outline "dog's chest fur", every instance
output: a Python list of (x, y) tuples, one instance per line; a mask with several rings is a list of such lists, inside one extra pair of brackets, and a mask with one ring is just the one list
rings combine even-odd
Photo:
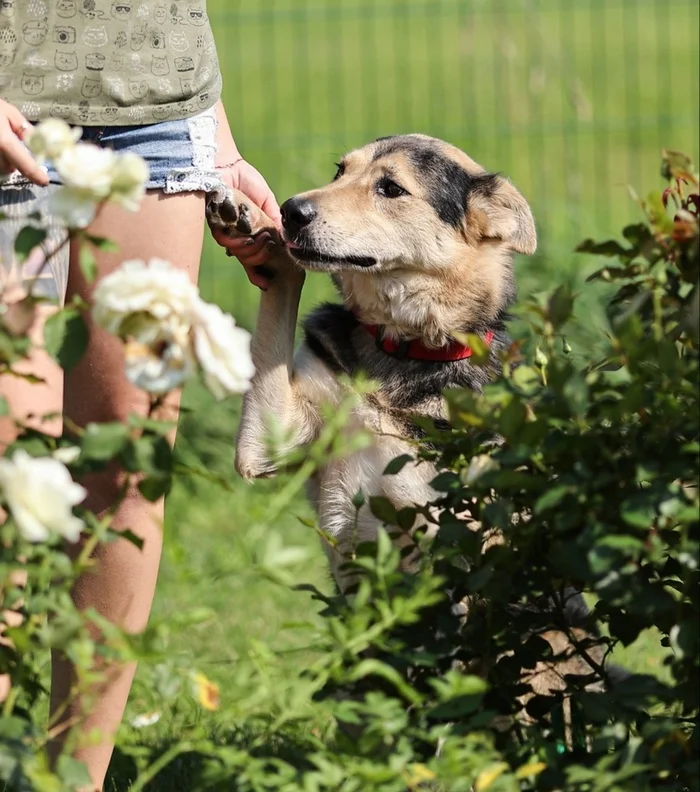
[[(329, 538), (328, 555), (336, 581), (344, 578), (338, 567), (359, 542), (375, 540), (381, 524), (365, 505), (357, 511), (352, 501), (359, 490), (366, 496), (385, 496), (398, 509), (406, 506), (423, 505), (434, 500), (437, 495), (430, 485), (436, 471), (428, 462), (407, 464), (398, 475), (383, 475), (389, 461), (403, 454), (416, 455), (411, 441), (420, 437), (421, 431), (412, 420), (417, 414), (440, 423), (447, 422), (442, 392), (446, 387), (457, 386), (479, 390), (492, 378), (499, 363), (497, 354), (508, 342), (504, 332), (497, 330), (492, 345), (491, 365), (481, 368), (470, 361), (438, 362), (398, 359), (379, 349), (374, 339), (349, 310), (339, 305), (324, 305), (312, 312), (304, 321), (305, 341), (295, 357), (295, 385), (311, 404), (339, 404), (344, 395), (339, 376), (363, 373), (378, 384), (377, 391), (362, 397), (343, 431), (349, 440), (360, 430), (368, 431), (374, 437), (370, 445), (331, 460), (309, 483), (309, 496), (317, 511), (320, 527)], [(408, 534), (404, 543), (411, 543)]]

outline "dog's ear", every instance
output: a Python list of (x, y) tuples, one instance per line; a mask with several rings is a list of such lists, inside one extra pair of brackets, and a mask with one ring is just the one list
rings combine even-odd
[(509, 180), (497, 174), (487, 174), (478, 178), (469, 196), (469, 212), (480, 212), (479, 225), (483, 237), (501, 239), (509, 245), (514, 252), (530, 255), (536, 251), (537, 239), (535, 223), (529, 204)]

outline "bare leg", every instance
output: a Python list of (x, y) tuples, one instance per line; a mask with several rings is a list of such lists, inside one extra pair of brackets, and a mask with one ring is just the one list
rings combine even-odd
[[(113, 524), (114, 529), (130, 529), (144, 541), (143, 549), (139, 550), (129, 541), (117, 541), (97, 550), (98, 565), (94, 573), (84, 575), (75, 587), (74, 600), (80, 608), (94, 607), (104, 616), (131, 632), (144, 630), (150, 612), (161, 554), (163, 501), (151, 505), (134, 488), (120, 506)], [(99, 254), (99, 275), (105, 275), (127, 259), (160, 257), (189, 272), (194, 281), (197, 277), (201, 252), (204, 223), (204, 195), (190, 193), (167, 196), (161, 193), (148, 193), (137, 216), (112, 205), (108, 205), (89, 231), (114, 239), (121, 246), (117, 254)], [(90, 326), (90, 345), (81, 362), (65, 376), (64, 414), (81, 426), (91, 421), (122, 420), (131, 412), (146, 413), (148, 404), (145, 394), (131, 386), (125, 378), (121, 343), (97, 327)], [(61, 711), (60, 724), (68, 725), (79, 720), (78, 744), (82, 735), (96, 729), (105, 737), (99, 745), (78, 746), (75, 756), (87, 764), (96, 789), (101, 789), (113, 749), (113, 736), (121, 721), (135, 669), (133, 665), (106, 669), (106, 681), (91, 699), (89, 712), (81, 711), (81, 701), (72, 701), (63, 709), (72, 689), (73, 674), (70, 664), (60, 655), (53, 658), (52, 673), (51, 712)], [(112, 505), (122, 480), (120, 471), (114, 469), (83, 482), (90, 492), (85, 504), (98, 515)], [(92, 291), (83, 278), (76, 260), (72, 260), (68, 287), (68, 298), (77, 293), (88, 300)], [(51, 746), (54, 758), (71, 730), (67, 727)], [(167, 417), (177, 416), (178, 400), (173, 400)]]

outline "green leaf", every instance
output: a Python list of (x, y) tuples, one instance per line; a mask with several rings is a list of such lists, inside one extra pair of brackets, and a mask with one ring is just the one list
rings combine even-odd
[(556, 290), (548, 301), (547, 315), (554, 328), (558, 329), (568, 321), (572, 313), (574, 302), (574, 298), (568, 285), (561, 285)]
[(458, 474), (450, 471), (443, 471), (436, 476), (431, 482), (431, 487), (438, 492), (452, 492), (458, 490), (462, 487), (462, 483)]
[(76, 759), (63, 753), (59, 758), (57, 763), (56, 770), (57, 774), (69, 789), (75, 789), (86, 788), (91, 785), (91, 778), (86, 766), (81, 762)]
[(79, 258), (79, 265), (82, 273), (87, 283), (92, 284), (96, 278), (97, 272), (97, 263), (94, 255), (91, 249), (87, 245), (83, 245), (80, 247)]
[(591, 239), (586, 239), (576, 247), (576, 251), (579, 252), (612, 257), (623, 256), (628, 253), (628, 250), (614, 240), (610, 240), (600, 243), (598, 243)]
[(645, 529), (651, 527), (656, 517), (656, 510), (650, 499), (644, 493), (640, 493), (625, 500), (620, 507), (620, 515), (627, 524), (633, 527)]
[(568, 378), (564, 384), (562, 394), (566, 400), (570, 409), (573, 414), (581, 416), (585, 414), (589, 405), (589, 388), (583, 375), (577, 372)]
[(534, 513), (539, 514), (555, 507), (561, 503), (561, 501), (569, 495), (571, 491), (571, 487), (567, 485), (559, 485), (551, 488), (538, 498), (534, 507)]
[(388, 665), (376, 659), (364, 659), (348, 674), (351, 681), (362, 679), (368, 676), (376, 676), (380, 677), (390, 684), (394, 686), (399, 693), (407, 700), (415, 705), (419, 705), (422, 700), (421, 695), (405, 681), (395, 669)]
[(88, 424), (81, 439), (81, 458), (97, 461), (107, 461), (116, 457), (125, 446), (129, 438), (129, 431), (127, 426), (118, 422), (112, 422), (103, 424), (93, 423)]
[(65, 371), (69, 371), (79, 362), (86, 350), (89, 342), (89, 332), (81, 313), (73, 308), (65, 308), (52, 316), (47, 320), (44, 330), (44, 342), (47, 351), (51, 356)]
[(0, 396), (0, 416), (5, 416), (9, 414), (9, 406), (7, 400), (4, 396)]
[(398, 525), (397, 513), (395, 507), (387, 498), (379, 496), (373, 496), (369, 498), (369, 504), (372, 514), (385, 523), (393, 525)]
[(14, 248), (16, 257), (19, 264), (23, 263), (27, 258), (32, 250), (43, 243), (47, 237), (47, 233), (45, 229), (27, 226), (20, 230), (15, 240)]
[(155, 475), (146, 477), (139, 482), (138, 488), (145, 498), (151, 502), (155, 502), (169, 493), (172, 487), (172, 476), (165, 474), (163, 475)]
[(397, 512), (397, 524), (405, 531), (409, 531), (414, 525), (417, 513), (415, 508), (409, 507), (404, 507)]
[(487, 365), (490, 359), (490, 350), (489, 346), (483, 338), (475, 334), (467, 334), (467, 345), (472, 349), (471, 361), (474, 365), (483, 366)]
[(109, 536), (115, 539), (123, 539), (129, 542), (139, 550), (143, 549), (144, 540), (140, 537), (130, 530), (116, 531), (110, 529), (108, 533)]
[(106, 237), (88, 234), (84, 234), (84, 238), (91, 244), (103, 252), (109, 252), (111, 253), (118, 252), (120, 248), (114, 241)]
[(513, 373), (513, 381), (526, 397), (531, 397), (542, 387), (542, 377), (538, 370), (531, 366), (519, 365)]
[(400, 473), (406, 465), (414, 460), (413, 456), (405, 454), (391, 460), (385, 468), (383, 475), (394, 475)]
[(662, 157), (661, 176), (666, 180), (686, 178), (693, 173), (694, 168), (691, 158), (683, 153), (675, 150), (665, 150), (662, 151)]

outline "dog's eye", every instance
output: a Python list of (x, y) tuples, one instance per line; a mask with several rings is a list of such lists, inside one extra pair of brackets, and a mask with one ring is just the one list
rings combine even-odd
[(397, 198), (409, 194), (405, 189), (391, 179), (384, 177), (376, 184), (376, 191), (380, 196), (388, 198)]
[(336, 163), (337, 171), (334, 177), (333, 181), (337, 180), (338, 179), (343, 175), (345, 171), (345, 167), (343, 163)]

